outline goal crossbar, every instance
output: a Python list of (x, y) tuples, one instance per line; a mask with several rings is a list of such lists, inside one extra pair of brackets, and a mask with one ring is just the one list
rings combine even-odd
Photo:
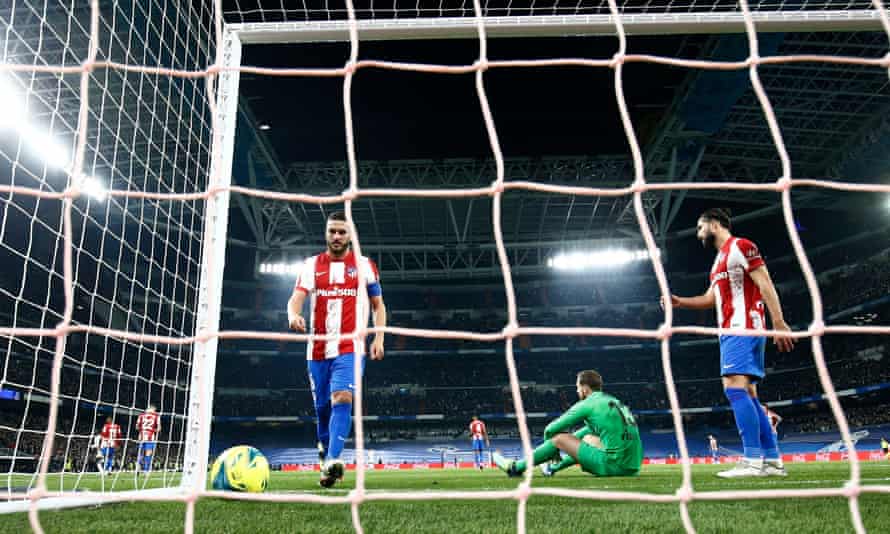
[[(488, 37), (539, 37), (602, 36), (615, 34), (616, 20), (610, 15), (547, 15), (543, 16), (508, 16), (483, 18)], [(825, 10), (821, 11), (759, 11), (750, 13), (759, 32), (830, 32), (878, 31), (882, 29), (880, 15), (876, 10)], [(676, 13), (628, 14), (620, 16), (626, 35), (702, 34), (745, 33), (744, 18), (742, 12), (719, 12), (715, 13)], [(442, 17), (436, 18), (357, 20), (357, 28), (362, 41), (387, 40), (458, 39), (478, 39), (477, 20), (471, 17)], [(349, 20), (330, 21), (273, 22), (226, 24), (227, 31), (236, 34), (243, 44), (305, 43), (320, 42), (344, 42), (349, 40)]]

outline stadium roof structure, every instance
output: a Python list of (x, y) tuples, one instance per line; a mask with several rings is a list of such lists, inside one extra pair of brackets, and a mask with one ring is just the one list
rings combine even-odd
[[(746, 72), (658, 71), (665, 77), (647, 81), (645, 69), (625, 76), (631, 114), (641, 140), (647, 181), (716, 181), (770, 183), (781, 175), (779, 157)], [(886, 70), (814, 63), (760, 67), (761, 79), (775, 108), (796, 177), (873, 183), (885, 180), (890, 166), (890, 85)], [(486, 86), (506, 158), (505, 179), (591, 187), (623, 187), (633, 182), (633, 168), (623, 131), (603, 116), (614, 112), (612, 86), (594, 87), (590, 99), (559, 104), (559, 88), (540, 96), (538, 84), (522, 96), (528, 103), (527, 114), (509, 98), (501, 113), (498, 100), (510, 90), (497, 85), (516, 86), (528, 78), (490, 71), (493, 81)], [(495, 275), (499, 271), (493, 245), (490, 198), (426, 200), (399, 198), (359, 199), (352, 207), (364, 248), (391, 275), (406, 279)], [(429, 189), (486, 187), (496, 178), (493, 159), (465, 148), (470, 137), (483, 152), (489, 150), (486, 137), (451, 126), (434, 133), (441, 115), (426, 111), (404, 92), (406, 113), (385, 93), (396, 85), (379, 85), (373, 94), (391, 114), (414, 113), (422, 116), (414, 127), (406, 126), (410, 119), (383, 117), (363, 93), (360, 72), (353, 90), (360, 187)], [(346, 159), (314, 160), (297, 128), (329, 140), (342, 123), (324, 124), (301, 103), (302, 120), (284, 109), (297, 92), (272, 89), (276, 86), (252, 78), (242, 79), (242, 122), (254, 128), (234, 180), (253, 187), (271, 183), (296, 193), (337, 194), (348, 187)], [(546, 268), (546, 259), (559, 251), (601, 240), (641, 242), (630, 197), (570, 196), (511, 191), (504, 196), (502, 222), (514, 272), (534, 273)], [(240, 236), (242, 244), (259, 249), (258, 262), (298, 258), (320, 250), (326, 214), (333, 206), (289, 205), (238, 199), (236, 205), (251, 232)], [(699, 209), (717, 202), (734, 207), (738, 221), (780, 215), (779, 195), (769, 192), (689, 190), (644, 195), (645, 212), (659, 241), (689, 234)], [(887, 52), (886, 33), (819, 33), (761, 34), (761, 54), (827, 54), (878, 58)], [(744, 59), (748, 49), (744, 35), (639, 38), (664, 55), (709, 59)], [(834, 210), (859, 209), (863, 196), (805, 188), (794, 190), (795, 207)], [(364, 110), (388, 128), (363, 125)], [(577, 72), (557, 79), (570, 84), (591, 73)], [(549, 136), (557, 130), (566, 140), (562, 152)], [(423, 94), (433, 104), (450, 96), (435, 92)], [(457, 149), (425, 158), (435, 145)], [(650, 83), (644, 92), (634, 93), (633, 83)], [(577, 99), (578, 91), (568, 91), (565, 99)], [(402, 150), (411, 158), (388, 157)], [(517, 45), (527, 52), (531, 45), (526, 41)], [(345, 154), (345, 144), (336, 144), (336, 150)], [(377, 137), (388, 134), (388, 146)], [(481, 113), (473, 119), (482, 128)], [(244, 58), (252, 58), (249, 45)]]
[[(625, 83), (650, 182), (696, 180), (771, 182), (779, 176), (778, 158), (746, 71), (718, 72), (632, 66), (626, 66)], [(489, 94), (507, 159), (506, 179), (601, 187), (628, 186), (633, 172), (623, 131), (617, 125), (610, 70), (511, 74), (505, 69), (488, 71)], [(494, 180), (494, 169), (474, 93), (468, 90), (459, 99), (448, 93), (452, 82), (436, 77), (437, 92), (411, 96), (397, 86), (412, 88), (416, 80), (370, 72), (358, 73), (355, 99), (360, 187), (484, 187)], [(864, 182), (885, 181), (890, 164), (890, 94), (886, 70), (824, 63), (798, 63), (760, 67), (760, 76), (776, 110), (796, 176)], [(98, 69), (92, 75), (88, 159), (96, 176), (107, 176), (112, 187), (144, 187), (117, 178), (179, 185), (180, 191), (205, 186), (189, 169), (207, 167), (210, 141), (181, 130), (146, 136), (158, 114), (187, 109), (192, 121), (209, 123), (202, 81)], [(233, 183), (288, 192), (335, 194), (347, 184), (340, 79), (334, 78), (303, 93), (280, 91), (298, 86), (308, 79), (288, 79), (285, 87), (243, 75)], [(376, 257), (382, 269), (406, 279), (494, 272), (490, 199), (423, 200), (419, 199), (361, 199), (352, 206), (366, 252)], [(514, 267), (536, 271), (556, 249), (595, 240), (639, 240), (630, 198), (576, 197), (511, 191), (504, 198), (504, 229)], [(133, 6), (103, 6), (101, 59), (200, 69), (213, 54), (210, 8), (205, 4), (189, 17), (166, 17)], [(258, 250), (256, 263), (309, 254), (321, 245), (326, 206), (272, 202), (233, 195), (230, 244)], [(0, 25), (16, 33), (3, 50), (6, 62), (42, 65), (72, 65), (85, 59), (90, 15), (87, 4), (73, 10), (49, 5), (39, 9), (24, 1), (14, 5)], [(645, 195), (645, 210), (659, 240), (689, 233), (682, 206), (727, 200), (750, 218), (777, 213), (777, 195), (757, 192), (679, 191)], [(761, 54), (823, 54), (877, 58), (887, 53), (887, 35), (881, 31), (760, 34)], [(72, 141), (79, 107), (78, 75), (35, 74), (27, 83), (31, 103), (64, 142)], [(747, 43), (743, 35), (631, 36), (630, 45), (676, 57), (723, 59), (746, 57)], [(575, 46), (588, 57), (608, 57), (614, 52), (615, 38), (492, 39), (492, 55), (566, 54)], [(294, 61), (340, 66), (347, 46), (342, 43), (246, 46), (244, 62), (292, 66)], [(345, 13), (335, 6), (286, 9), (233, 0), (224, 2), (227, 23), (286, 20), (344, 19)], [(430, 62), (449, 56), (471, 64), (477, 43), (451, 40), (434, 43), (363, 43), (368, 58), (416, 48)], [(735, 2), (687, 3), (624, 3), (627, 13), (735, 11)], [(838, 209), (857, 205), (854, 196), (803, 189), (795, 194), (795, 206)], [(869, 2), (796, 1), (772, 7), (794, 11), (866, 10)], [(472, 16), (471, 3), (439, 2), (436, 9), (413, 1), (418, 13), (440, 9), (450, 17)], [(437, 125), (436, 120), (467, 116), (463, 104), (477, 107), (465, 131)], [(175, 35), (185, 32), (206, 36), (206, 48), (188, 49)], [(514, 14), (563, 14), (563, 7), (528, 5), (524, 13), (513, 3)], [(359, 19), (371, 19), (387, 10), (370, 2), (356, 4)], [(110, 215), (136, 221), (141, 204), (132, 201)], [(172, 86), (190, 84), (190, 99), (166, 100)], [(482, 2), (491, 15), (506, 14), (506, 3)], [(575, 2), (574, 13), (605, 13), (606, 3), (579, 9)], [(424, 117), (403, 116), (422, 108), (440, 111)], [(394, 10), (395, 18), (411, 18), (412, 9)], [(132, 24), (125, 30), (108, 23), (117, 18)], [(577, 82), (589, 93), (560, 89)], [(153, 179), (175, 173), (192, 180)], [(383, 109), (374, 109), (374, 100), (386, 96)], [(530, 84), (527, 92), (513, 84), (517, 80)], [(169, 27), (173, 20), (185, 21), (186, 27)], [(401, 99), (408, 104), (403, 112), (395, 108)], [(339, 113), (322, 113), (331, 104)]]

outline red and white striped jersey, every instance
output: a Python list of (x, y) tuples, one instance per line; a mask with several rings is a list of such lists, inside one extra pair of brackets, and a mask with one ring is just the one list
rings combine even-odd
[(485, 424), (480, 420), (474, 420), (469, 424), (469, 429), (472, 439), (477, 440), (484, 439), (486, 431)]
[(105, 448), (115, 448), (118, 446), (122, 433), (119, 425), (115, 423), (105, 423), (102, 428), (100, 435), (101, 439), (100, 447)]
[(137, 418), (136, 426), (137, 428), (139, 441), (146, 442), (153, 442), (157, 440), (157, 435), (160, 430), (160, 415), (155, 412), (145, 412)]
[[(323, 340), (315, 341), (307, 346), (307, 360), (321, 360), (335, 358), (341, 354), (354, 353), (361, 356), (365, 353), (364, 343), (360, 340), (342, 340), (340, 336), (353, 333), (359, 324), (367, 324), (369, 315), (369, 303), (366, 295), (359, 296), (359, 267), (366, 284), (368, 296), (379, 296), (381, 293), (378, 270), (374, 262), (366, 257), (357, 258), (351, 250), (343, 258), (335, 259), (326, 252), (306, 259), (294, 290), (303, 291), (311, 296), (311, 313), (310, 328), (312, 333), (324, 335), (334, 334), (334, 338), (328, 341)], [(360, 307), (362, 316), (358, 317)]]
[(765, 264), (756, 246), (750, 241), (741, 238), (731, 237), (724, 243), (715, 259), (710, 275), (710, 284), (716, 299), (717, 324), (719, 328), (735, 328), (758, 329), (764, 328), (764, 306), (759, 288), (751, 278), (749, 273)]

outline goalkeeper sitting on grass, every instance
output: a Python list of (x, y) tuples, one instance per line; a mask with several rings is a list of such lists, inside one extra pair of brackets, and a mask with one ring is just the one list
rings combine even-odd
[[(580, 400), (565, 413), (547, 426), (544, 433), (545, 442), (534, 450), (533, 460), (535, 465), (544, 464), (542, 471), (546, 477), (572, 465), (579, 464), (583, 470), (596, 476), (630, 476), (638, 474), (643, 458), (643, 449), (636, 421), (628, 408), (614, 397), (602, 392), (602, 378), (596, 371), (588, 370), (578, 373), (576, 384)], [(494, 463), (510, 476), (519, 476), (527, 469), (526, 460), (508, 460), (496, 452), (493, 456)], [(569, 432), (580, 425), (585, 425), (573, 434)], [(559, 451), (565, 452), (568, 456), (563, 458)]]

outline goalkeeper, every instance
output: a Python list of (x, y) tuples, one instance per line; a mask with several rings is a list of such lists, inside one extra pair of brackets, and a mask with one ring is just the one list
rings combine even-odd
[[(579, 464), (583, 470), (596, 476), (632, 476), (638, 474), (643, 458), (643, 450), (638, 428), (635, 420), (629, 409), (613, 396), (602, 392), (602, 378), (595, 370), (578, 372), (576, 384), (579, 401), (560, 417), (553, 421), (545, 428), (544, 437), (546, 441), (534, 450), (533, 460), (535, 465), (544, 464), (542, 471), (547, 477), (572, 465)], [(511, 461), (495, 452), (493, 459), (496, 465), (510, 476), (520, 476), (528, 465), (525, 460)], [(585, 425), (573, 434), (569, 432), (580, 425)], [(562, 458), (560, 451), (564, 452), (569, 456)]]

